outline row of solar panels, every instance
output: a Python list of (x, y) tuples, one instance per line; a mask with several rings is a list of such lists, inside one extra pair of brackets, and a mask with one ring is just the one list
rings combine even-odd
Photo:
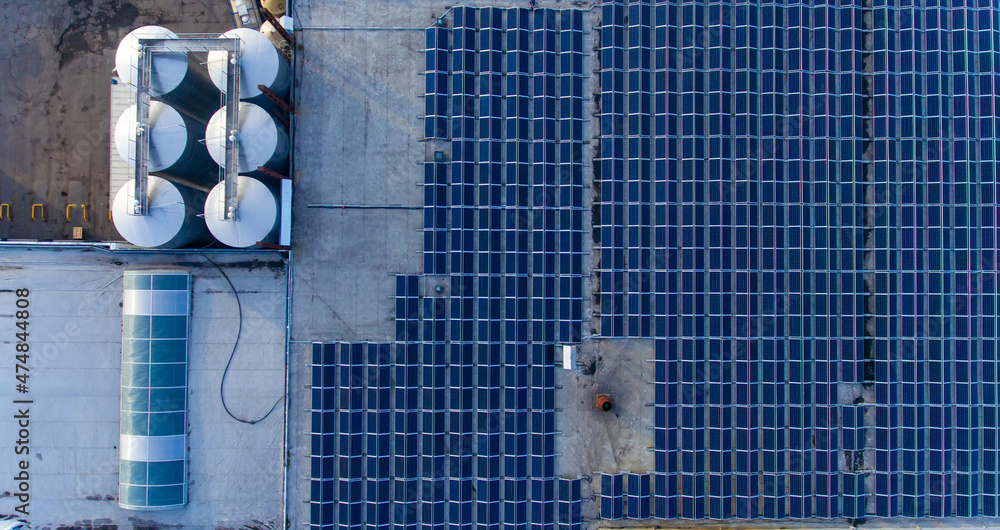
[[(875, 238), (876, 256), (900, 254), (900, 260), (876, 259), (875, 272), (887, 271), (886, 281), (875, 283), (875, 346), (878, 357), (874, 374), (876, 430), (874, 488), (875, 512), (880, 515), (999, 515), (996, 457), (984, 448), (995, 445), (998, 396), (992, 384), (995, 329), (989, 317), (990, 287), (979, 284), (980, 276), (989, 282), (995, 272), (994, 191), (997, 170), (996, 125), (997, 74), (996, 3), (956, 3), (949, 8), (930, 6), (896, 10), (894, 5), (873, 18), (873, 100), (877, 109), (871, 133), (877, 179), (898, 192), (877, 194), (873, 200), (886, 207), (877, 212), (876, 224), (890, 226), (888, 233)], [(892, 296), (899, 292), (942, 292), (945, 296)], [(909, 340), (913, 335), (937, 337), (931, 340)], [(928, 141), (899, 141), (911, 137), (932, 139)], [(894, 273), (896, 268), (918, 271), (914, 273)], [(916, 231), (901, 228), (918, 225)]]
[[(614, 336), (648, 336), (656, 331), (651, 316), (659, 314), (647, 294), (673, 292), (656, 288), (648, 271), (670, 267), (657, 256), (680, 255), (682, 267), (701, 270), (735, 267), (735, 262), (759, 263), (765, 255), (773, 268), (840, 268), (838, 261), (827, 262), (827, 253), (783, 253), (785, 230), (762, 228), (760, 216), (753, 222), (755, 245), (774, 245), (779, 251), (754, 253), (737, 249), (715, 253), (670, 248), (681, 239), (678, 226), (691, 227), (708, 216), (707, 201), (759, 201), (762, 188), (755, 181), (766, 179), (800, 181), (818, 162), (812, 148), (827, 145), (813, 140), (815, 127), (849, 133), (850, 137), (862, 137), (860, 57), (862, 33), (850, 11), (841, 19), (833, 9), (802, 10), (786, 6), (715, 5), (609, 1), (601, 5), (602, 160), (599, 203), (602, 209), (599, 222), (602, 334)], [(734, 152), (747, 153), (749, 144), (735, 145), (732, 135), (776, 136), (786, 140), (763, 149), (758, 141), (748, 154), (782, 161), (763, 169), (743, 172), (728, 159)], [(654, 237), (653, 219), (667, 219), (666, 212), (690, 208), (693, 215), (667, 222), (672, 238)], [(786, 186), (764, 186), (765, 202), (784, 203), (789, 192)], [(828, 256), (863, 268), (859, 236), (849, 240), (856, 256)], [(850, 159), (860, 162), (861, 142), (838, 142)], [(825, 84), (827, 78), (837, 90), (824, 94), (822, 102), (815, 100), (815, 79)], [(785, 226), (783, 206), (767, 207), (775, 227)], [(702, 39), (687, 39), (684, 26), (693, 28), (702, 24), (709, 26)], [(809, 60), (823, 64), (837, 65), (837, 75), (827, 74)], [(694, 229), (683, 246), (702, 249), (709, 241), (697, 245)], [(693, 326), (672, 326), (660, 332), (697, 331), (698, 323)], [(809, 115), (790, 122), (783, 116), (803, 111)], [(677, 75), (653, 76), (655, 70), (678, 70)], [(776, 19), (792, 28), (791, 32), (771, 26)], [(803, 27), (813, 38), (806, 44), (799, 38)], [(842, 220), (834, 213), (832, 227), (839, 232)], [(813, 75), (800, 79), (796, 71), (804, 67)], [(861, 208), (845, 217), (851, 227)], [(792, 239), (802, 239), (801, 231), (787, 230)], [(718, 330), (701, 328), (710, 336), (724, 335)], [(810, 88), (809, 95), (802, 95), (800, 80)], [(853, 178), (859, 164), (845, 168)], [(743, 186), (733, 176), (753, 179)], [(653, 163), (654, 157), (679, 161)], [(854, 195), (862, 204), (861, 186)], [(714, 245), (723, 244), (721, 230)], [(680, 181), (687, 180), (682, 198)], [(718, 221), (705, 225), (726, 227)]]
[[(508, 140), (555, 139), (556, 120), (565, 122), (558, 127), (582, 131), (583, 63), (583, 17), (580, 11), (527, 10), (459, 7), (454, 9), (454, 29), (438, 27), (427, 30), (425, 134), (427, 138), (455, 139), (504, 138)], [(474, 117), (489, 118), (487, 123), (474, 124)], [(533, 135), (528, 130), (530, 121), (535, 121)], [(499, 121), (507, 121), (504, 132)]]
[[(532, 478), (553, 476), (553, 456), (532, 455), (528, 456), (431, 455), (421, 454), (417, 450), (416, 441), (410, 440), (408, 445), (395, 444), (399, 449), (417, 452), (411, 455), (376, 455), (344, 457), (314, 457), (314, 480), (321, 481), (339, 480), (352, 481), (394, 478), (406, 480), (447, 476), (451, 479), (499, 480), (513, 477)], [(316, 446), (313, 450), (344, 451), (360, 450), (360, 443), (349, 443), (348, 439), (339, 442)], [(368, 449), (375, 447), (369, 439)]]
[[(875, 10), (876, 27), (891, 26), (875, 33), (876, 113), (895, 117), (875, 120), (876, 182), (921, 183), (891, 192), (863, 181), (863, 27), (861, 5), (721, 4), (608, 1), (602, 5), (602, 152), (600, 194), (601, 291), (602, 333), (607, 335), (672, 337), (658, 344), (656, 385), (667, 399), (657, 401), (657, 470), (668, 472), (662, 485), (654, 474), (653, 500), (666, 495), (669, 517), (863, 517), (867, 490), (861, 474), (838, 473), (842, 451), (855, 469), (866, 431), (875, 431), (875, 480), (866, 486), (877, 515), (997, 515), (994, 468), (981, 463), (979, 418), (996, 418), (990, 374), (993, 364), (991, 324), (968, 315), (985, 302), (981, 289), (969, 296), (942, 280), (967, 270), (992, 269), (992, 235), (975, 230), (993, 218), (991, 200), (969, 215), (963, 205), (978, 202), (967, 183), (982, 183), (991, 191), (996, 163), (991, 123), (970, 121), (968, 115), (992, 117), (995, 85), (992, 24), (991, 5), (955, 9), (881, 1), (891, 9)], [(735, 263), (753, 263), (751, 277), (775, 282), (750, 307), (771, 307), (779, 315), (769, 318), (729, 317), (741, 296), (734, 289), (677, 281), (684, 274), (735, 276)], [(787, 371), (772, 369), (761, 353), (779, 344), (801, 348), (829, 342), (815, 337), (831, 331), (850, 340), (830, 342), (833, 361), (790, 362)], [(789, 470), (783, 486), (763, 491), (733, 488), (723, 464), (735, 457), (738, 470), (761, 457), (768, 471)], [(857, 305), (869, 299), (863, 283), (786, 286), (787, 279), (809, 277), (826, 268), (879, 272), (874, 306)], [(771, 223), (708, 220), (710, 202), (729, 212), (733, 202), (773, 203)], [(825, 201), (858, 204), (848, 215), (791, 223), (772, 214), (800, 214)], [(875, 229), (871, 262), (864, 262), (861, 212), (871, 199), (894, 209), (876, 210)], [(874, 382), (875, 404), (840, 405), (841, 382)], [(613, 489), (602, 497), (602, 517), (619, 517), (648, 499), (628, 499)], [(735, 231), (751, 227), (752, 247), (778, 249), (742, 254), (732, 238), (710, 238), (711, 230)], [(840, 315), (840, 294), (854, 318), (798, 317), (815, 300), (831, 300), (826, 308)], [(712, 372), (711, 350), (696, 351), (699, 342), (726, 344), (730, 351), (719, 358), (736, 365), (731, 378), (723, 367)], [(953, 150), (922, 139), (956, 135), (981, 140), (978, 151), (966, 140)], [(816, 224), (835, 229), (818, 253), (801, 241), (817, 233)], [(811, 181), (844, 181), (855, 189), (843, 196)], [(938, 14), (948, 25), (992, 30), (937, 33)], [(863, 360), (868, 319), (873, 333), (871, 363)], [(934, 42), (939, 37), (959, 53), (937, 53)], [(738, 402), (760, 403), (761, 416), (750, 415)], [(918, 270), (919, 288), (912, 272), (904, 289), (900, 269)], [(726, 444), (730, 438), (756, 441), (735, 450)], [(809, 472), (824, 469), (832, 474), (813, 484)], [(785, 293), (811, 300), (790, 308)], [(963, 39), (980, 49), (978, 57), (963, 50)], [(937, 296), (893, 296), (903, 289)], [(905, 232), (902, 227), (932, 225), (945, 227)], [(918, 29), (894, 36), (893, 24)], [(875, 420), (867, 429), (860, 423), (864, 410)], [(958, 75), (922, 74), (952, 68)], [(930, 95), (896, 100), (897, 93)], [(916, 52), (895, 54), (897, 44)], [(695, 213), (689, 218), (675, 215), (686, 208)], [(738, 143), (743, 134), (760, 141)], [(804, 273), (785, 274), (790, 264)], [(973, 86), (984, 96), (972, 100)], [(928, 334), (937, 339), (905, 339)]]
[[(399, 340), (420, 340), (431, 358), (443, 359), (450, 352), (451, 364), (462, 365), (474, 360), (479, 366), (542, 366), (554, 359), (553, 342), (571, 342), (574, 337), (579, 337), (582, 319), (581, 276), (567, 275), (557, 279), (555, 275), (528, 278), (526, 273), (522, 275), (452, 276), (452, 289), (453, 295), (449, 298), (426, 299), (422, 302), (411, 300), (398, 300), (396, 321)], [(526, 265), (529, 261), (526, 256), (519, 262)], [(472, 295), (478, 289), (479, 296)]]
[[(690, 474), (686, 475), (636, 474), (600, 474), (599, 510), (602, 519), (646, 519), (655, 518), (724, 519), (836, 517), (863, 517), (865, 513), (865, 498), (863, 492), (864, 473), (841, 474), (807, 473), (775, 474)], [(660, 495), (655, 491), (685, 492), (681, 494)]]
[[(472, 400), (462, 399), (463, 410), (374, 410), (365, 407), (382, 407), (392, 401), (384, 393), (410, 390), (386, 387), (392, 370), (411, 361), (405, 344), (337, 343), (315, 345), (313, 357), (312, 526), (318, 528), (354, 528), (358, 527), (411, 528), (419, 522), (423, 526), (451, 525), (486, 528), (527, 523), (529, 514), (533, 524), (557, 525), (565, 530), (580, 529), (580, 481), (554, 478), (554, 421), (552, 397), (554, 381), (542, 382), (548, 403), (533, 404), (533, 412), (510, 410), (501, 412), (475, 409)], [(420, 367), (434, 375), (456, 374), (459, 368), (433, 364)], [(408, 292), (413, 276), (398, 281), (403, 292)], [(488, 392), (518, 396), (520, 390), (496, 389)], [(551, 362), (545, 369), (551, 378)]]
[[(750, 518), (757, 514), (766, 518), (784, 517), (786, 507), (791, 517), (806, 517), (813, 512), (813, 506), (843, 504), (844, 510), (855, 513), (857, 517), (864, 516), (864, 497), (860, 495), (815, 494), (812, 487), (838, 477), (832, 476), (796, 474), (787, 476), (765, 475), (760, 480), (757, 475), (709, 476), (692, 477), (681, 486), (688, 492), (673, 503), (671, 498), (653, 500), (652, 489), (653, 477), (649, 474), (605, 474), (600, 476), (600, 516), (605, 519), (651, 519), (654, 515), (654, 502), (659, 505), (659, 513), (669, 513), (672, 509), (691, 518), (707, 517), (721, 519), (736, 517)], [(764, 495), (761, 502), (756, 502), (755, 495), (759, 479), (765, 489), (780, 492), (774, 495)], [(856, 474), (843, 484), (844, 489), (857, 489), (864, 475)]]
[[(794, 186), (798, 203), (805, 175), (827, 181), (826, 163), (816, 175), (814, 147), (825, 159), (827, 146), (861, 158), (861, 142), (805, 140), (816, 132), (861, 137), (863, 122), (855, 99), (841, 97), (861, 90), (860, 75), (828, 76), (843, 88), (818, 107), (768, 70), (824, 69), (843, 58), (860, 69), (860, 53), (837, 54), (837, 50), (795, 50), (799, 45), (772, 48), (774, 35), (793, 41), (800, 33), (742, 26), (752, 16), (771, 14), (771, 7), (707, 6), (644, 2), (604, 2), (601, 15), (601, 129), (600, 218), (595, 220), (600, 248), (601, 333), (605, 335), (679, 337), (669, 341), (657, 341), (656, 470), (666, 475), (606, 475), (601, 478), (600, 515), (606, 519), (663, 517), (720, 518), (863, 516), (865, 512), (863, 486), (844, 496), (842, 482), (859, 486), (860, 474), (849, 479), (840, 472), (840, 455), (856, 448), (861, 428), (830, 427), (829, 420), (840, 421), (836, 375), (824, 386), (811, 387), (805, 373), (784, 373), (785, 363), (759, 360), (769, 339), (746, 340), (741, 353), (739, 335), (784, 337), (798, 321), (786, 317), (758, 318), (721, 317), (724, 299), (731, 302), (727, 314), (750, 302), (750, 296), (716, 295), (715, 318), (708, 316), (711, 288), (702, 280), (680, 290), (680, 270), (701, 271), (755, 265), (748, 276), (759, 282), (749, 292), (760, 293), (763, 257), (774, 267), (783, 270), (794, 253), (796, 269), (802, 267), (803, 251), (783, 252), (785, 233), (801, 238), (802, 231), (764, 229), (760, 214), (766, 207), (775, 228), (787, 225), (784, 206), (732, 206), (732, 202), (760, 202), (763, 179), (768, 179), (768, 202), (781, 204)], [(808, 251), (806, 265), (840, 269), (840, 260), (861, 271), (863, 255), (853, 236), (849, 241), (858, 250), (848, 254)], [(843, 333), (863, 330), (863, 297), (845, 307), (862, 318), (844, 319)], [(732, 237), (723, 243), (723, 230), (752, 227), (753, 253), (747, 236), (741, 251)], [(732, 348), (713, 366), (704, 339), (711, 336)], [(682, 19), (692, 27), (703, 20), (710, 28), (701, 39), (686, 39)], [(801, 111), (838, 117), (806, 118), (775, 124), (773, 118)], [(834, 242), (842, 238), (839, 207), (830, 208)], [(769, 292), (785, 293), (785, 274), (774, 274)], [(784, 475), (790, 459), (795, 461), (806, 482)], [(802, 378), (801, 397), (785, 386), (789, 376)], [(744, 168), (756, 156), (784, 162)], [(830, 175), (840, 178), (841, 168), (854, 178), (854, 167), (832, 167)], [(810, 320), (838, 329), (841, 318)], [(797, 502), (787, 502), (785, 480), (791, 478), (790, 491)], [(783, 138), (762, 148), (762, 136)], [(863, 202), (860, 185), (848, 195)], [(861, 215), (861, 208), (846, 213), (850, 222)], [(806, 401), (808, 406), (787, 406), (786, 400)], [(755, 314), (766, 295), (755, 295)], [(829, 301), (839, 309), (839, 289)], [(794, 333), (800, 336), (814, 331), (811, 325)], [(815, 186), (816, 194), (828, 191), (825, 183)], [(720, 252), (703, 251), (711, 242)], [(737, 274), (721, 274), (734, 284)], [(798, 143), (784, 139), (789, 134), (799, 137)], [(717, 205), (711, 222), (709, 203)], [(748, 134), (752, 142), (733, 140)], [(748, 67), (765, 72), (737, 72)], [(749, 315), (751, 305), (738, 312)]]
[[(519, 371), (512, 369), (504, 370), (489, 368), (476, 369), (478, 380), (484, 385), (453, 386), (449, 388), (411, 388), (413, 396), (403, 397), (408, 393), (397, 387), (394, 392), (388, 389), (345, 390), (340, 388), (324, 389), (313, 388), (312, 395), (317, 411), (338, 408), (343, 415), (351, 412), (368, 411), (369, 418), (379, 418), (376, 413), (398, 412), (391, 419), (397, 423), (406, 417), (400, 413), (414, 411), (449, 411), (453, 415), (450, 421), (450, 432), (466, 432), (472, 420), (471, 415), (457, 416), (458, 411), (470, 409), (473, 403), (481, 411), (505, 411), (505, 421), (527, 425), (533, 408), (544, 410), (550, 409), (551, 397), (548, 391), (551, 387), (538, 386), (530, 388), (517, 385), (519, 380), (523, 383), (532, 376), (528, 370)], [(317, 416), (315, 420), (324, 422), (322, 433), (345, 432), (365, 432), (376, 433), (389, 431), (369, 422), (362, 426), (361, 419), (351, 419), (355, 427), (349, 431), (346, 420), (328, 421), (326, 416)], [(548, 425), (552, 420), (539, 421), (532, 419), (532, 423)], [(501, 378), (504, 382), (502, 389), (500, 385)], [(545, 377), (533, 376), (537, 380)], [(466, 378), (473, 378), (471, 373)], [(330, 413), (330, 418), (337, 417)]]
[[(580, 528), (580, 481), (554, 478), (554, 344), (556, 336), (579, 338), (582, 318), (583, 191), (582, 124), (582, 12), (457, 7), (449, 12), (454, 29), (436, 27), (427, 31), (427, 138), (454, 139), (444, 159), (425, 165), (425, 275), (397, 277), (396, 343), (388, 346), (389, 359), (340, 352), (345, 348), (381, 352), (379, 345), (317, 345), (314, 374), (313, 516), (313, 527), (368, 526), (478, 528)], [(380, 478), (388, 474), (406, 479), (385, 496)], [(377, 513), (336, 507), (372, 503), (378, 502)], [(392, 496), (399, 508), (386, 516), (382, 502)], [(365, 496), (372, 479), (382, 488)], [(544, 145), (530, 145), (532, 138), (547, 140)], [(381, 374), (390, 374), (391, 384), (387, 386)]]
[[(580, 514), (580, 479), (574, 481), (564, 480), (543, 482), (535, 481), (531, 489), (548, 498), (542, 501), (524, 499), (525, 492), (510, 492), (521, 495), (520, 500), (500, 500), (501, 489), (510, 491), (505, 481), (458, 481), (432, 480), (401, 481), (397, 480), (313, 482), (312, 494), (316, 497), (329, 498), (339, 497), (363, 500), (311, 504), (312, 528), (369, 528), (409, 530), (419, 528), (461, 528), (489, 530), (524, 528), (529, 526), (533, 529), (552, 528), (560, 530), (579, 530), (582, 526)], [(445, 493), (462, 500), (445, 500)], [(555, 499), (554, 490), (558, 490), (559, 498)], [(432, 500), (414, 500), (418, 498), (431, 498)]]
[[(454, 29), (437, 28), (428, 31), (428, 77), (427, 136), (451, 139), (451, 162), (427, 163), (425, 175), (426, 203), (425, 270), (427, 274), (533, 276), (531, 283), (486, 285), (482, 280), (457, 291), (470, 300), (471, 311), (460, 311), (466, 320), (451, 323), (450, 340), (468, 342), (488, 340), (565, 342), (579, 340), (582, 314), (583, 194), (582, 177), (583, 69), (582, 13), (569, 11), (461, 8), (454, 9)], [(530, 327), (514, 323), (527, 319), (535, 321)], [(498, 330), (495, 324), (503, 319), (511, 322)]]

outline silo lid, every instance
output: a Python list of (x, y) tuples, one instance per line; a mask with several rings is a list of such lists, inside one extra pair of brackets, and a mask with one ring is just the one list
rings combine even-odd
[[(148, 167), (151, 172), (161, 171), (175, 164), (186, 150), (189, 139), (187, 124), (180, 112), (164, 102), (151, 101), (149, 109), (149, 124), (151, 128), (149, 139)], [(137, 138), (137, 105), (130, 105), (120, 117), (115, 128), (115, 145), (120, 157), (128, 163), (130, 167), (135, 167)]]
[[(220, 38), (240, 37), (240, 97), (244, 99), (254, 97), (261, 94), (258, 85), (271, 86), (280, 72), (281, 64), (285, 60), (275, 46), (263, 33), (247, 28), (238, 28), (225, 32)], [(221, 90), (225, 89), (228, 71), (227, 52), (213, 51), (208, 53), (208, 70), (214, 84)]]
[[(138, 52), (139, 38), (150, 38), (171, 39), (178, 38), (175, 33), (165, 28), (158, 26), (145, 26), (136, 29), (126, 35), (122, 40), (117, 50), (115, 62), (118, 75), (124, 83), (134, 88), (138, 80), (138, 69), (139, 57)], [(161, 95), (171, 91), (178, 86), (187, 74), (188, 62), (187, 55), (183, 53), (156, 52), (154, 62), (152, 66), (151, 95)]]
[(119, 233), (125, 240), (134, 245), (147, 248), (161, 247), (171, 241), (183, 228), (187, 212), (183, 197), (176, 185), (162, 178), (150, 176), (147, 185), (149, 198), (148, 207), (148, 214), (143, 216), (133, 215), (135, 179), (131, 180), (122, 187), (116, 195), (112, 207), (114, 224)]
[[(238, 127), (238, 173), (251, 172), (264, 165), (274, 156), (279, 144), (279, 131), (274, 119), (266, 110), (252, 103), (241, 102), (239, 106)], [(213, 115), (206, 129), (206, 145), (211, 156), (221, 166), (225, 167), (226, 121), (226, 109), (222, 108)]]
[(278, 205), (273, 192), (262, 182), (252, 177), (239, 176), (237, 182), (238, 196), (237, 220), (225, 220), (225, 182), (218, 184), (209, 194), (205, 204), (205, 220), (211, 233), (222, 243), (232, 247), (243, 248), (253, 246), (267, 237), (275, 226), (278, 216)]

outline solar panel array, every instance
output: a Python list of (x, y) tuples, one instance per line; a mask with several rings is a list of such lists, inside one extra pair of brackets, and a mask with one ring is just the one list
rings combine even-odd
[[(651, 498), (655, 517), (730, 518), (998, 515), (995, 321), (995, 193), (996, 3), (876, 1), (868, 7), (860, 0), (749, 2), (607, 0), (600, 5), (601, 149), (595, 228), (599, 251), (601, 333), (609, 337), (656, 337), (656, 463)], [(622, 474), (601, 477), (601, 517), (631, 517), (633, 497), (624, 494)]]
[[(995, 213), (997, 43), (995, 2), (797, 1), (604, 0), (598, 10), (600, 149), (595, 165), (593, 229), (601, 336), (655, 338), (655, 468), (652, 473), (600, 475), (598, 506), (602, 519), (998, 516), (998, 487)], [(425, 134), (445, 155), (425, 165), (424, 275), (397, 277), (397, 341), (385, 344), (337, 343), (317, 346), (314, 354), (313, 527), (580, 528), (581, 480), (555, 477), (554, 345), (581, 341), (583, 305), (584, 12), (460, 7), (449, 12), (450, 25), (427, 30)]]
[(876, 403), (875, 512), (883, 516), (998, 516), (996, 292), (996, 212), (998, 64), (997, 2), (946, 1), (929, 5), (876, 1), (873, 20), (874, 112), (873, 127), (875, 213), (874, 218), (874, 351)]
[[(848, 427), (840, 421), (849, 407), (839, 401), (839, 382), (862, 383), (864, 352), (862, 124), (860, 104), (862, 51), (853, 29), (861, 14), (860, 3), (610, 2), (602, 3), (600, 215), (599, 219), (601, 334), (620, 337), (656, 337), (656, 474), (653, 478), (653, 514), (657, 517), (711, 518), (858, 517), (865, 515), (863, 475), (855, 466), (840, 466), (842, 454), (853, 454), (864, 426)], [(622, 515), (616, 480), (608, 504), (611, 519)]]
[(583, 309), (583, 12), (575, 10), (474, 8), (456, 7), (449, 14), (450, 25), (427, 29), (425, 136), (450, 142), (450, 159), (425, 163), (425, 229), (424, 276), (397, 276), (396, 342), (316, 344), (313, 361), (313, 480), (311, 525), (315, 528), (377, 528), (580, 529), (581, 480), (558, 478), (555, 470), (554, 345), (580, 341)]
[(524, 294), (509, 299), (504, 309), (508, 322), (530, 314), (530, 329), (506, 323), (507, 332), (519, 342), (577, 342), (581, 339), (583, 256), (583, 17), (580, 11), (463, 8), (454, 10), (454, 27), (428, 29), (426, 118), (428, 138), (450, 139), (452, 161), (429, 162), (425, 167), (425, 273), (482, 277), (478, 285), (464, 284), (468, 298), (489, 299), (489, 311), (499, 316), (501, 294), (514, 289)]

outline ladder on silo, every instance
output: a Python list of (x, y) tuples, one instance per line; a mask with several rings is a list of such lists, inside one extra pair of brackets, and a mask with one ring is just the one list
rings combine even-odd
[(239, 105), (239, 89), (240, 77), (239, 52), (240, 38), (227, 39), (233, 48), (228, 50), (226, 100), (226, 136), (225, 149), (226, 153), (224, 173), (224, 195), (225, 199), (224, 216), (226, 220), (237, 220), (238, 198), (238, 179), (239, 169), (238, 165)]
[(150, 92), (152, 60), (151, 54), (140, 41), (138, 53), (139, 57), (136, 108), (136, 126), (135, 137), (136, 141), (135, 160), (135, 184), (133, 210), (132, 214), (144, 216), (148, 214), (148, 182), (149, 122)]

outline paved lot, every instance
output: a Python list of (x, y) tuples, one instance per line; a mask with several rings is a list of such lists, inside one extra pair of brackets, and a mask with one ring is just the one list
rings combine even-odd
[[(98, 241), (121, 240), (109, 219), (109, 150), (110, 80), (117, 43), (131, 28), (158, 23), (178, 32), (221, 33), (233, 26), (225, 1), (209, 0), (0, 0), (6, 31), (0, 38), (0, 73), (5, 79), (0, 85), (0, 169), (0, 203), (10, 204), (11, 219), (0, 219), (0, 238), (29, 239), (70, 239), (73, 226), (83, 226), (86, 240)], [(31, 204), (45, 204), (47, 221), (31, 221)], [(88, 205), (87, 221), (80, 206), (66, 220), (66, 205)]]

